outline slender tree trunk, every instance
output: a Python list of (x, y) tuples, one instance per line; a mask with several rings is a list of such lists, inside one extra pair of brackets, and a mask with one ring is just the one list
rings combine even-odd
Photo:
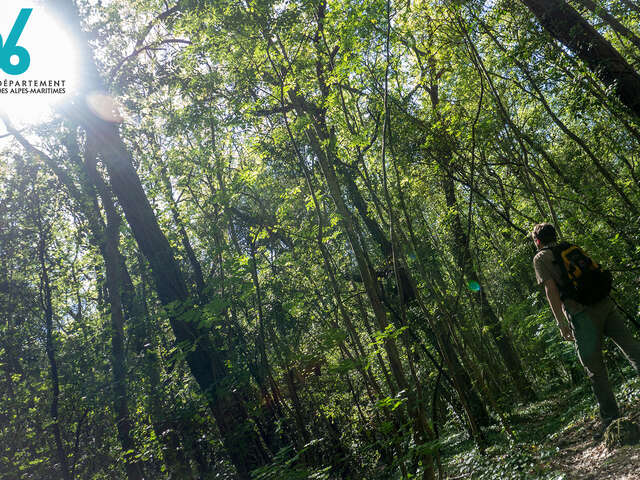
[(120, 225), (120, 215), (116, 210), (110, 193), (96, 169), (95, 156), (92, 151), (88, 149), (85, 160), (88, 175), (100, 195), (106, 214), (107, 222), (104, 232), (103, 255), (105, 266), (106, 282), (110, 306), (112, 353), (111, 357), (113, 380), (113, 404), (119, 440), (124, 453), (125, 467), (129, 480), (143, 480), (144, 472), (142, 463), (136, 459), (135, 453), (137, 449), (132, 436), (132, 422), (129, 414), (126, 372), (126, 361), (124, 323), (121, 292), (122, 286), (119, 245)]
[[(457, 266), (464, 277), (469, 282), (475, 282), (481, 286), (479, 276), (473, 265), (471, 251), (469, 245), (469, 239), (463, 228), (457, 199), (455, 193), (455, 186), (451, 171), (451, 166), (454, 149), (454, 141), (444, 128), (440, 126), (439, 146), (433, 154), (443, 168), (444, 172), (441, 184), (447, 207), (451, 213), (448, 226), (450, 232), (452, 249)], [(508, 335), (503, 331), (498, 318), (489, 304), (483, 286), (473, 298), (480, 310), (483, 323), (488, 327), (506, 367), (512, 378), (519, 394), (524, 399), (536, 398), (533, 390), (524, 374), (520, 359)], [(431, 105), (436, 118), (443, 124), (447, 123), (441, 112), (439, 92), (439, 77), (432, 73), (438, 70), (435, 57), (429, 57), (429, 68), (432, 72), (430, 85), (427, 89), (430, 96)]]
[(148, 322), (149, 314), (146, 303), (148, 278), (142, 254), (138, 254), (138, 262), (140, 274), (141, 287), (140, 298), (136, 300), (136, 308), (142, 312), (137, 318), (139, 324), (133, 331), (135, 336), (134, 343), (139, 345), (143, 356), (143, 368), (148, 379), (145, 392), (146, 404), (156, 436), (162, 444), (164, 463), (173, 476), (177, 479), (194, 480), (195, 476), (185, 454), (184, 448), (175, 427), (167, 417), (167, 409), (163, 404), (162, 397), (163, 393), (161, 373), (162, 369), (159, 356), (155, 348), (150, 345), (143, 347), (152, 336)]
[[(480, 309), (482, 320), (489, 330), (507, 369), (513, 380), (517, 391), (523, 399), (528, 400), (535, 398), (535, 393), (525, 376), (520, 359), (508, 334), (502, 330), (499, 320), (490, 305), (481, 281), (473, 266), (471, 252), (467, 235), (463, 228), (459, 214), (453, 213), (449, 226), (452, 238), (452, 244), (456, 263), (468, 282), (474, 282), (481, 287), (478, 292), (474, 294), (474, 299)], [(442, 181), (447, 206), (451, 212), (458, 212), (458, 204), (455, 194), (454, 182), (446, 172)]]
[[(267, 400), (267, 404), (263, 410), (263, 418), (266, 429), (263, 437), (267, 445), (277, 452), (281, 446), (278, 440), (276, 421), (278, 417), (275, 407), (275, 403), (268, 400), (272, 397), (268, 390), (268, 379), (272, 378), (273, 370), (267, 356), (266, 343), (266, 322), (267, 320), (264, 315), (262, 290), (259, 279), (255, 244), (252, 239), (250, 249), (250, 256), (249, 265), (252, 280), (255, 290), (259, 329), (256, 344), (259, 354), (260, 359), (254, 369), (255, 377), (263, 399)], [(276, 338), (273, 328), (270, 329), (274, 343)], [(273, 348), (277, 349), (276, 345)]]
[[(518, 66), (529, 82), (536, 95), (530, 94), (541, 103), (556, 125), (572, 140), (579, 145), (608, 183), (632, 212), (637, 214), (638, 210), (636, 206), (622, 189), (614, 177), (615, 172), (612, 174), (607, 166), (602, 164), (600, 160), (587, 144), (585, 140), (572, 131), (555, 113), (547, 101), (543, 92), (536, 82), (526, 65), (514, 58), (514, 63)], [(507, 49), (492, 33), (486, 24), (482, 23), (483, 28), (495, 44), (502, 52), (507, 53)], [(633, 168), (630, 165), (629, 172), (638, 184)]]
[[(454, 379), (454, 386), (464, 405), (468, 415), (468, 419), (472, 425), (476, 423), (485, 426), (490, 423), (490, 418), (483, 404), (471, 386), (471, 381), (468, 375), (462, 368), (449, 340), (445, 339), (445, 335), (437, 334), (434, 338), (439, 346), (447, 367)], [(351, 182), (347, 181), (347, 191), (350, 195), (350, 199), (354, 204), (373, 238), (379, 246), (385, 257), (391, 257), (393, 249), (390, 242), (376, 221), (368, 216), (366, 208), (362, 208), (364, 201), (355, 183), (351, 178)], [(415, 282), (408, 269), (404, 268), (398, 271), (416, 291)], [(407, 263), (403, 254), (396, 252), (401, 258), (402, 263)], [(439, 333), (443, 328), (441, 324), (433, 329)], [(472, 430), (479, 434), (479, 429), (472, 426)], [(349, 175), (344, 175), (345, 181)], [(398, 231), (400, 237), (402, 232)], [(426, 312), (425, 308), (421, 309)]]
[(199, 296), (204, 299), (205, 282), (201, 265), (196, 255), (182, 220), (178, 209), (178, 205), (174, 197), (172, 184), (165, 165), (161, 159), (160, 173), (163, 184), (165, 188), (165, 195), (173, 217), (175, 226), (177, 227), (181, 242), (192, 269), (194, 278)]
[(301, 449), (305, 444), (309, 443), (311, 437), (306, 427), (305, 416), (302, 403), (299, 397), (297, 384), (295, 367), (290, 367), (286, 375), (287, 384), (289, 392), (289, 396), (292, 402), (294, 418), (296, 425), (297, 434), (301, 436), (298, 442), (298, 448)]
[[(356, 298), (357, 303), (362, 319), (363, 323), (371, 344), (375, 343), (375, 338), (373, 328), (374, 325), (369, 321), (369, 316), (366, 310), (364, 302), (361, 295), (357, 295)], [(397, 394), (397, 389), (392, 380), (386, 364), (380, 352), (376, 349), (376, 356), (379, 366), (384, 378), (389, 392), (394, 396)]]
[(521, 0), (532, 12), (544, 28), (557, 40), (582, 59), (591, 71), (606, 85), (611, 87), (622, 103), (626, 105), (636, 117), (640, 119), (640, 76), (618, 51), (600, 34), (573, 8), (565, 0)]
[[(384, 332), (388, 325), (387, 312), (379, 290), (374, 278), (370, 264), (355, 229), (353, 216), (344, 202), (334, 167), (333, 152), (335, 145), (335, 136), (329, 133), (323, 118), (315, 118), (315, 127), (315, 132), (309, 132), (309, 140), (318, 158), (331, 195), (341, 219), (342, 225), (353, 249), (366, 292), (372, 305), (379, 330)], [(395, 341), (389, 338), (385, 338), (384, 343), (394, 379), (399, 389), (408, 391), (410, 387), (402, 365)], [(426, 442), (428, 438), (432, 438), (432, 433), (419, 410), (410, 398), (409, 410), (412, 416), (413, 427), (421, 440)], [(430, 454), (424, 454), (425, 478), (433, 478), (433, 461)], [(321, 147), (323, 143), (327, 144), (327, 151)]]
[[(305, 164), (296, 141), (290, 129), (288, 120), (286, 114), (283, 114), (285, 124), (289, 137), (298, 159), (298, 165), (304, 175), (306, 184), (313, 201), (317, 219), (318, 231), (317, 230), (316, 240), (322, 256), (324, 268), (329, 280), (340, 315), (345, 325), (355, 347), (357, 353), (361, 358), (365, 358), (366, 354), (361, 342), (359, 335), (351, 318), (344, 305), (338, 284), (332, 264), (330, 254), (324, 242), (324, 229), (325, 219), (322, 213), (311, 179), (310, 172)], [(380, 387), (371, 372), (370, 368), (365, 370), (358, 361), (358, 369), (362, 376), (368, 389), (372, 388), (376, 395), (380, 396), (381, 392)], [(281, 103), (284, 104), (284, 100), (281, 96)]]
[(51, 427), (55, 441), (57, 460), (60, 465), (63, 480), (71, 480), (71, 478), (67, 456), (62, 438), (59, 420), (59, 410), (58, 406), (60, 393), (59, 384), (59, 378), (53, 334), (53, 316), (52, 295), (47, 263), (47, 236), (46, 227), (42, 223), (40, 211), (40, 199), (36, 198), (36, 206), (37, 216), (36, 221), (39, 230), (38, 249), (38, 256), (40, 264), (40, 301), (44, 312), (46, 335), (46, 342), (45, 346), (48, 359), (51, 384), (51, 400), (50, 413), (52, 420)]
[[(465, 356), (464, 351), (456, 351), (450, 337), (454, 337), (456, 331), (454, 318), (455, 312), (449, 311), (448, 303), (445, 298), (446, 292), (446, 286), (432, 245), (428, 244), (429, 258), (426, 262), (418, 253), (418, 242), (405, 200), (404, 193), (399, 178), (399, 173), (396, 166), (397, 186), (401, 209), (404, 216), (409, 239), (404, 239), (405, 243), (410, 245), (416, 254), (418, 269), (424, 281), (432, 285), (432, 292), (439, 304), (436, 316), (443, 320), (431, 320), (432, 330), (445, 366), (451, 377), (454, 389), (460, 398), (468, 418), (470, 430), (480, 439), (480, 433), (475, 424), (479, 426), (488, 426), (491, 422), (487, 409), (475, 389), (468, 373), (460, 362)], [(428, 311), (418, 289), (415, 280), (409, 276), (412, 285), (417, 294), (417, 299), (424, 315), (428, 317)], [(401, 228), (398, 233), (403, 234)]]
[[(336, 140), (335, 133), (327, 127), (325, 109), (316, 107), (309, 109), (309, 104), (301, 97), (290, 90), (289, 95), (299, 115), (309, 114), (313, 123), (313, 129), (307, 129), (308, 139), (320, 165), (330, 193), (341, 221), (341, 225), (348, 238), (355, 255), (356, 261), (380, 331), (385, 331), (388, 325), (387, 312), (368, 257), (358, 234), (354, 217), (345, 202), (335, 170), (336, 160)], [(394, 379), (399, 389), (408, 391), (408, 411), (414, 431), (419, 442), (427, 442), (433, 439), (432, 429), (425, 420), (419, 396), (419, 385), (412, 389), (409, 384), (402, 365), (396, 343), (392, 338), (384, 338), (384, 344)], [(326, 9), (326, 4), (323, 0), (318, 5), (316, 13), (317, 31), (313, 39), (316, 52), (316, 78), (322, 95), (325, 99), (330, 93), (325, 78), (327, 66), (322, 60), (323, 52), (320, 39), (323, 34)], [(424, 464), (423, 479), (430, 479), (434, 477), (432, 453), (424, 452), (419, 456)], [(415, 381), (419, 381), (411, 369)]]
[[(447, 357), (445, 363), (448, 369), (457, 369), (451, 372), (456, 381), (455, 386), (457, 391), (466, 407), (470, 422), (485, 426), (490, 423), (490, 418), (483, 404), (471, 386), (471, 380), (460, 364), (450, 342), (444, 339), (444, 335), (436, 335), (436, 339), (440, 347), (440, 352)], [(389, 259), (393, 253), (393, 248), (379, 224), (368, 215), (365, 202), (357, 186), (348, 172), (344, 172), (343, 178), (350, 200), (356, 207), (364, 223), (375, 242), (379, 245), (381, 252)], [(411, 285), (418, 294), (415, 281), (407, 268), (401, 268), (398, 273)], [(400, 257), (400, 263), (407, 264), (403, 253), (400, 251), (395, 254)], [(403, 237), (403, 233), (399, 226), (396, 227), (399, 237)], [(440, 332), (442, 325), (434, 327), (435, 331)], [(406, 222), (411, 225), (409, 217)], [(426, 313), (426, 309), (422, 307), (423, 313)]]

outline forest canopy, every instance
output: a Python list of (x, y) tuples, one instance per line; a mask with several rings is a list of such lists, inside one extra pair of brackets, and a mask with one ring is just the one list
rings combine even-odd
[[(535, 420), (523, 413), (563, 398), (562, 414), (588, 415), (594, 402), (572, 344), (563, 341), (531, 264), (536, 249), (529, 232), (540, 222), (553, 222), (560, 238), (576, 243), (614, 274), (614, 300), (631, 320), (637, 317), (640, 259), (640, 4), (632, 0), (277, 0), (44, 0), (38, 3), (68, 37), (76, 75), (54, 102), (31, 109), (0, 92), (0, 406), (0, 479), (264, 479), (560, 478), (530, 433)], [(605, 353), (612, 380), (637, 403), (640, 383), (628, 385), (630, 369), (617, 349)], [(0, 71), (0, 82), (21, 80)], [(515, 451), (521, 460), (504, 462)]]

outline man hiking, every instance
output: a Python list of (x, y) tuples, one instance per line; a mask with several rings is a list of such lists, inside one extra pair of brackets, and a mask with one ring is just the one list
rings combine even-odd
[(619, 411), (608, 377), (602, 354), (603, 335), (610, 337), (623, 352), (638, 374), (640, 374), (640, 342), (636, 341), (609, 296), (611, 285), (606, 273), (577, 247), (567, 243), (558, 244), (554, 226), (548, 223), (542, 223), (535, 226), (531, 234), (538, 250), (533, 260), (537, 282), (544, 285), (547, 298), (563, 338), (568, 341), (575, 341), (578, 356), (591, 382), (593, 390), (599, 405), (602, 428), (595, 438), (599, 438), (610, 423), (620, 416)]

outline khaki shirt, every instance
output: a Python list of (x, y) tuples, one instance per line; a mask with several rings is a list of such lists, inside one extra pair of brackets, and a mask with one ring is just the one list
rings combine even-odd
[[(553, 252), (549, 249), (539, 250), (534, 257), (533, 262), (537, 283), (542, 284), (549, 279), (553, 279), (557, 285), (559, 289), (565, 285), (565, 281), (563, 277), (561, 267), (555, 261)], [(583, 305), (572, 299), (563, 299), (563, 310), (567, 318), (580, 312), (586, 308)], [(555, 246), (555, 243), (548, 246)]]

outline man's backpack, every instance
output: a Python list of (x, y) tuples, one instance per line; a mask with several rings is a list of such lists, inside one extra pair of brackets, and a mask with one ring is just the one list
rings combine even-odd
[(555, 263), (560, 267), (564, 280), (564, 285), (559, 286), (562, 298), (570, 298), (584, 305), (592, 305), (604, 299), (610, 294), (612, 287), (612, 276), (610, 271), (602, 269), (599, 264), (592, 260), (580, 247), (566, 242), (564, 242), (549, 248), (553, 253)]

